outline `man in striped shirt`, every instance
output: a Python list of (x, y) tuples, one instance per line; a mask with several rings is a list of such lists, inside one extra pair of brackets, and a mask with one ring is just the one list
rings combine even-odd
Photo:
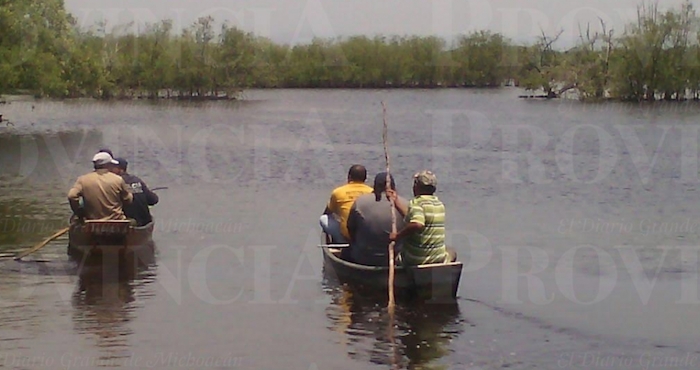
[[(404, 216), (406, 226), (397, 233), (390, 234), (390, 240), (394, 241), (403, 240), (403, 247), (399, 256), (399, 262), (404, 265), (414, 265), (436, 263), (444, 263), (449, 257), (445, 245), (445, 206), (434, 194), (436, 190), (437, 180), (435, 175), (429, 171), (422, 171), (414, 175), (413, 192), (415, 197), (409, 201), (408, 206), (402, 206), (399, 202), (395, 202), (397, 210)], [(397, 197), (393, 191), (389, 196)]]

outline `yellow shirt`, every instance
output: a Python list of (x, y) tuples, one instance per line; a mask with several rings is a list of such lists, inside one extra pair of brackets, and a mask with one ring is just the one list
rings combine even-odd
[(327, 208), (338, 217), (341, 228), (341, 233), (347, 238), (349, 238), (349, 234), (347, 226), (347, 221), (350, 210), (356, 198), (365, 194), (371, 193), (373, 189), (364, 183), (352, 182), (334, 189), (332, 193)]

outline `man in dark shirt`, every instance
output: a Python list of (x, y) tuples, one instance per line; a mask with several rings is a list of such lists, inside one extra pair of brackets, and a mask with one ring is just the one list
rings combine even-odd
[(128, 162), (123, 158), (116, 158), (118, 164), (115, 168), (114, 172), (122, 177), (133, 196), (133, 203), (124, 207), (124, 212), (127, 218), (131, 218), (136, 220), (138, 226), (144, 226), (152, 221), (152, 217), (150, 213), (149, 207), (157, 204), (159, 200), (158, 196), (147, 187), (146, 183), (139, 178), (127, 172)]

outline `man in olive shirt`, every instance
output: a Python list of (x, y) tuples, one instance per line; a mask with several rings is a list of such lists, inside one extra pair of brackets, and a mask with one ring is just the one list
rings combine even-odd
[(333, 243), (339, 244), (347, 243), (349, 239), (349, 235), (347, 227), (347, 219), (351, 208), (356, 198), (364, 194), (372, 193), (372, 188), (365, 184), (367, 174), (365, 166), (355, 164), (350, 167), (348, 174), (348, 183), (333, 190), (329, 201), (324, 212), (319, 221), (324, 232), (331, 236)]
[[(128, 204), (132, 202), (133, 198), (123, 178), (109, 171), (118, 163), (109, 153), (101, 152), (92, 157), (95, 171), (79, 177), (68, 193), (68, 198), (71, 209), (79, 219), (92, 220), (126, 220), (123, 210), (123, 204)], [(80, 198), (83, 198), (83, 207), (80, 206)]]
[[(393, 241), (401, 240), (403, 243), (401, 252), (398, 259), (402, 265), (413, 265), (437, 263), (443, 263), (452, 258), (445, 246), (445, 206), (434, 194), (436, 190), (437, 180), (435, 175), (429, 171), (422, 171), (414, 175), (413, 192), (415, 197), (409, 201), (408, 207), (404, 207), (395, 202), (400, 213), (405, 216), (406, 226), (397, 233), (392, 233), (389, 238)], [(397, 194), (389, 194), (394, 198)]]

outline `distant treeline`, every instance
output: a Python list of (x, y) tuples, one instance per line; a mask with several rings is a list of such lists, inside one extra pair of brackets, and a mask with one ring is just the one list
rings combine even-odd
[(80, 29), (75, 19), (65, 11), (62, 0), (14, 0), (0, 9), (0, 93), (29, 92), (37, 96), (114, 98), (161, 97), (194, 99), (231, 98), (246, 87), (279, 88), (496, 87), (512, 83), (547, 97), (557, 97), (570, 90), (581, 99), (651, 100), (684, 100), (700, 98), (700, 34), (696, 27), (700, 22), (689, 0), (679, 8), (661, 11), (654, 3), (638, 7), (638, 19), (618, 34), (602, 23), (582, 28), (578, 46), (565, 51), (556, 49), (557, 35), (543, 34), (533, 45), (518, 45), (500, 34), (482, 31), (461, 36), (449, 44), (439, 37), (354, 37), (315, 41), (304, 45), (282, 45), (226, 25), (217, 30), (211, 17), (201, 18), (182, 32), (174, 32), (171, 20), (147, 25), (139, 33), (124, 33), (115, 28), (107, 32), (105, 23), (88, 30)]

